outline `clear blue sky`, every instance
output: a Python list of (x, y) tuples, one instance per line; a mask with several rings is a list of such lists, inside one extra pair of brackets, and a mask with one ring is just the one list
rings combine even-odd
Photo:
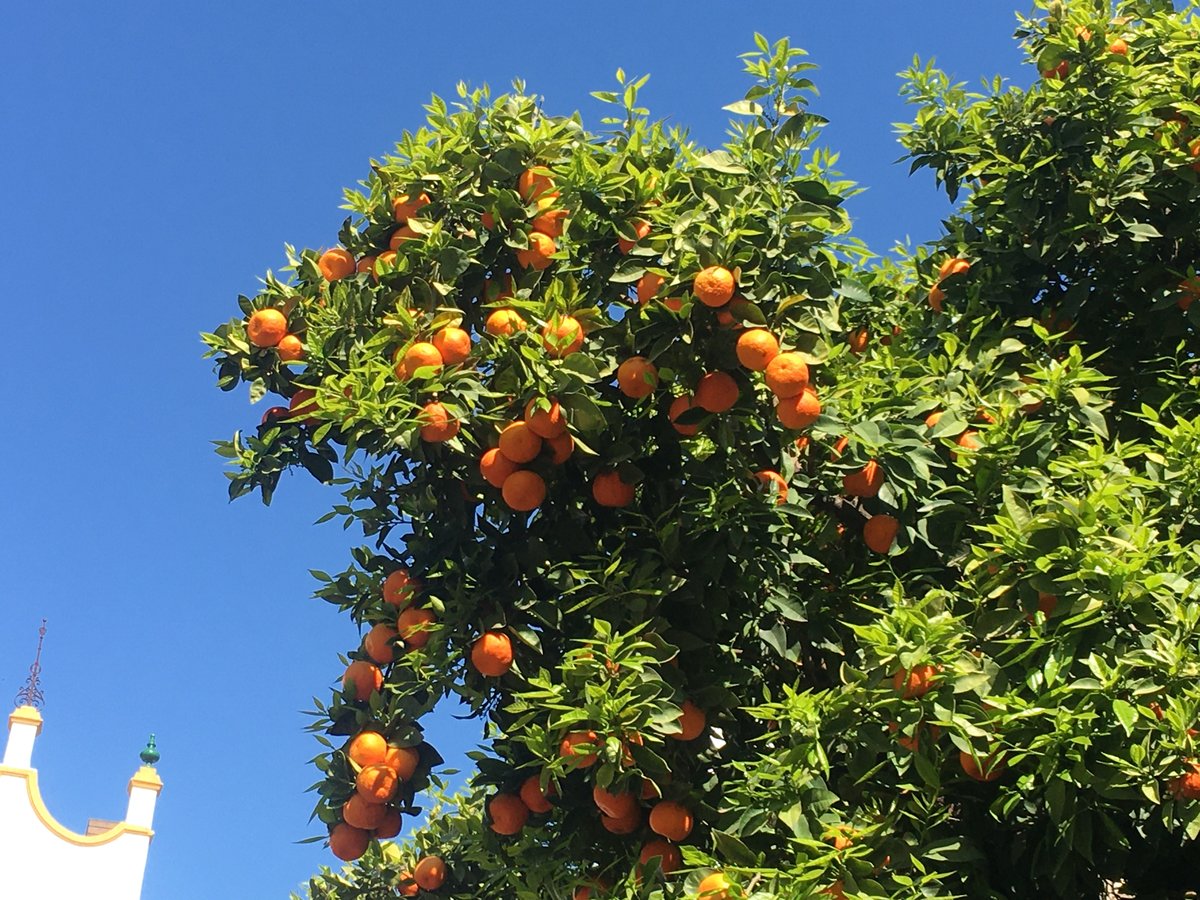
[[(217, 392), (197, 334), (236, 314), (236, 294), (252, 292), (262, 271), (282, 265), (282, 244), (328, 245), (341, 222), (340, 195), (404, 129), (417, 126), (430, 93), (451, 94), (458, 79), (502, 89), (519, 76), (558, 114), (580, 109), (592, 125), (602, 112), (587, 92), (610, 87), (615, 68), (653, 75), (643, 95), (654, 114), (687, 125), (703, 144), (721, 143), (727, 116), (720, 107), (740, 97), (746, 85), (738, 59), (756, 30), (810, 49), (822, 94), (814, 109), (832, 119), (825, 140), (842, 151), (841, 170), (871, 189), (852, 204), (859, 235), (883, 251), (899, 238), (932, 239), (948, 209), (926, 173), (909, 179), (890, 123), (907, 118), (895, 76), (919, 52), (971, 83), (996, 72), (1029, 83), (1011, 36), (1015, 4), (959, 0), (923, 0), (919, 9), (889, 0), (610, 3), (521, 6), (480, 2), (333, 4), (305, 0), (174, 4), (129, 0), (121, 3), (21, 3), (7, 10), (0, 35), (0, 235), (4, 244), (5, 439), (0, 447), (0, 703), (9, 703), (25, 677), (42, 615), (50, 620), (44, 663), (46, 725), (35, 754), (49, 808), (68, 826), (81, 830), (88, 817), (119, 818), (146, 733), (158, 733), (164, 781), (144, 900), (200, 900), (222, 887), (228, 897), (282, 897), (331, 856), (319, 846), (293, 843), (310, 834), (313, 741), (300, 714), (339, 675), (336, 655), (356, 640), (350, 622), (310, 597), (309, 568), (340, 571), (348, 544), (339, 525), (311, 526), (335, 497), (302, 477), (285, 480), (270, 510), (251, 497), (229, 505), (221, 465), (208, 442), (258, 421), (244, 395)], [(429, 737), (452, 761), (478, 734), (447, 715), (429, 724)]]

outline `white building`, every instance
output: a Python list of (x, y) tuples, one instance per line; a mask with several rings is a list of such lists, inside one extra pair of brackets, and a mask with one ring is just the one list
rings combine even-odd
[(151, 838), (154, 810), (162, 784), (153, 765), (159, 759), (152, 740), (142, 755), (143, 764), (129, 781), (129, 802), (123, 822), (90, 820), (86, 834), (75, 833), (59, 823), (45, 806), (39, 788), (39, 774), (32, 762), (34, 743), (42, 728), (42, 717), (35, 705), (20, 705), (9, 717), (8, 739), (0, 770), (0, 899), (5, 900), (139, 900)]

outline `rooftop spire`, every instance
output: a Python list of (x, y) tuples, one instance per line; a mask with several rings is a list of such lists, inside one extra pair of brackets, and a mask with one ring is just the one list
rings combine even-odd
[(40, 656), (46, 631), (46, 621), (44, 617), (38, 632), (39, 637), (35, 659), (30, 668), (25, 684), (17, 694), (15, 702), (18, 707), (26, 705), (40, 708), (44, 706), (44, 698), (40, 686)]
[(145, 765), (149, 766), (153, 766), (160, 760), (160, 754), (156, 746), (155, 735), (151, 734), (145, 748), (141, 751), (140, 758)]

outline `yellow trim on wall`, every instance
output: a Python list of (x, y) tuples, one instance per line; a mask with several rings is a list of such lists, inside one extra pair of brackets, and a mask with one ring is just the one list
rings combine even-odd
[(68, 829), (59, 823), (48, 810), (40, 794), (37, 770), (0, 765), (0, 777), (13, 777), (25, 779), (30, 804), (39, 820), (53, 833), (61, 839), (78, 846), (97, 846), (107, 844), (126, 834), (141, 836), (152, 838), (154, 834), (152, 829), (120, 822), (107, 831), (94, 835), (79, 834)]
[(41, 714), (35, 707), (28, 705), (24, 705), (15, 709), (9, 716), (9, 729), (11, 730), (14, 724), (21, 723), (35, 725), (37, 728), (37, 732), (40, 736), (43, 722)]
[(154, 791), (156, 794), (161, 792), (163, 784), (154, 767), (143, 765), (130, 780), (129, 787), (130, 793), (136, 787)]

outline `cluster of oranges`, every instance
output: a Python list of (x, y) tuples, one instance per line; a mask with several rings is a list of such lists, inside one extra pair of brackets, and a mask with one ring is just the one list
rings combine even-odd
[(299, 361), (304, 358), (304, 346), (302, 340), (297, 335), (289, 333), (287, 316), (280, 310), (272, 307), (255, 310), (249, 317), (246, 326), (247, 338), (252, 345), (263, 349), (275, 348), (280, 359), (286, 362)]

